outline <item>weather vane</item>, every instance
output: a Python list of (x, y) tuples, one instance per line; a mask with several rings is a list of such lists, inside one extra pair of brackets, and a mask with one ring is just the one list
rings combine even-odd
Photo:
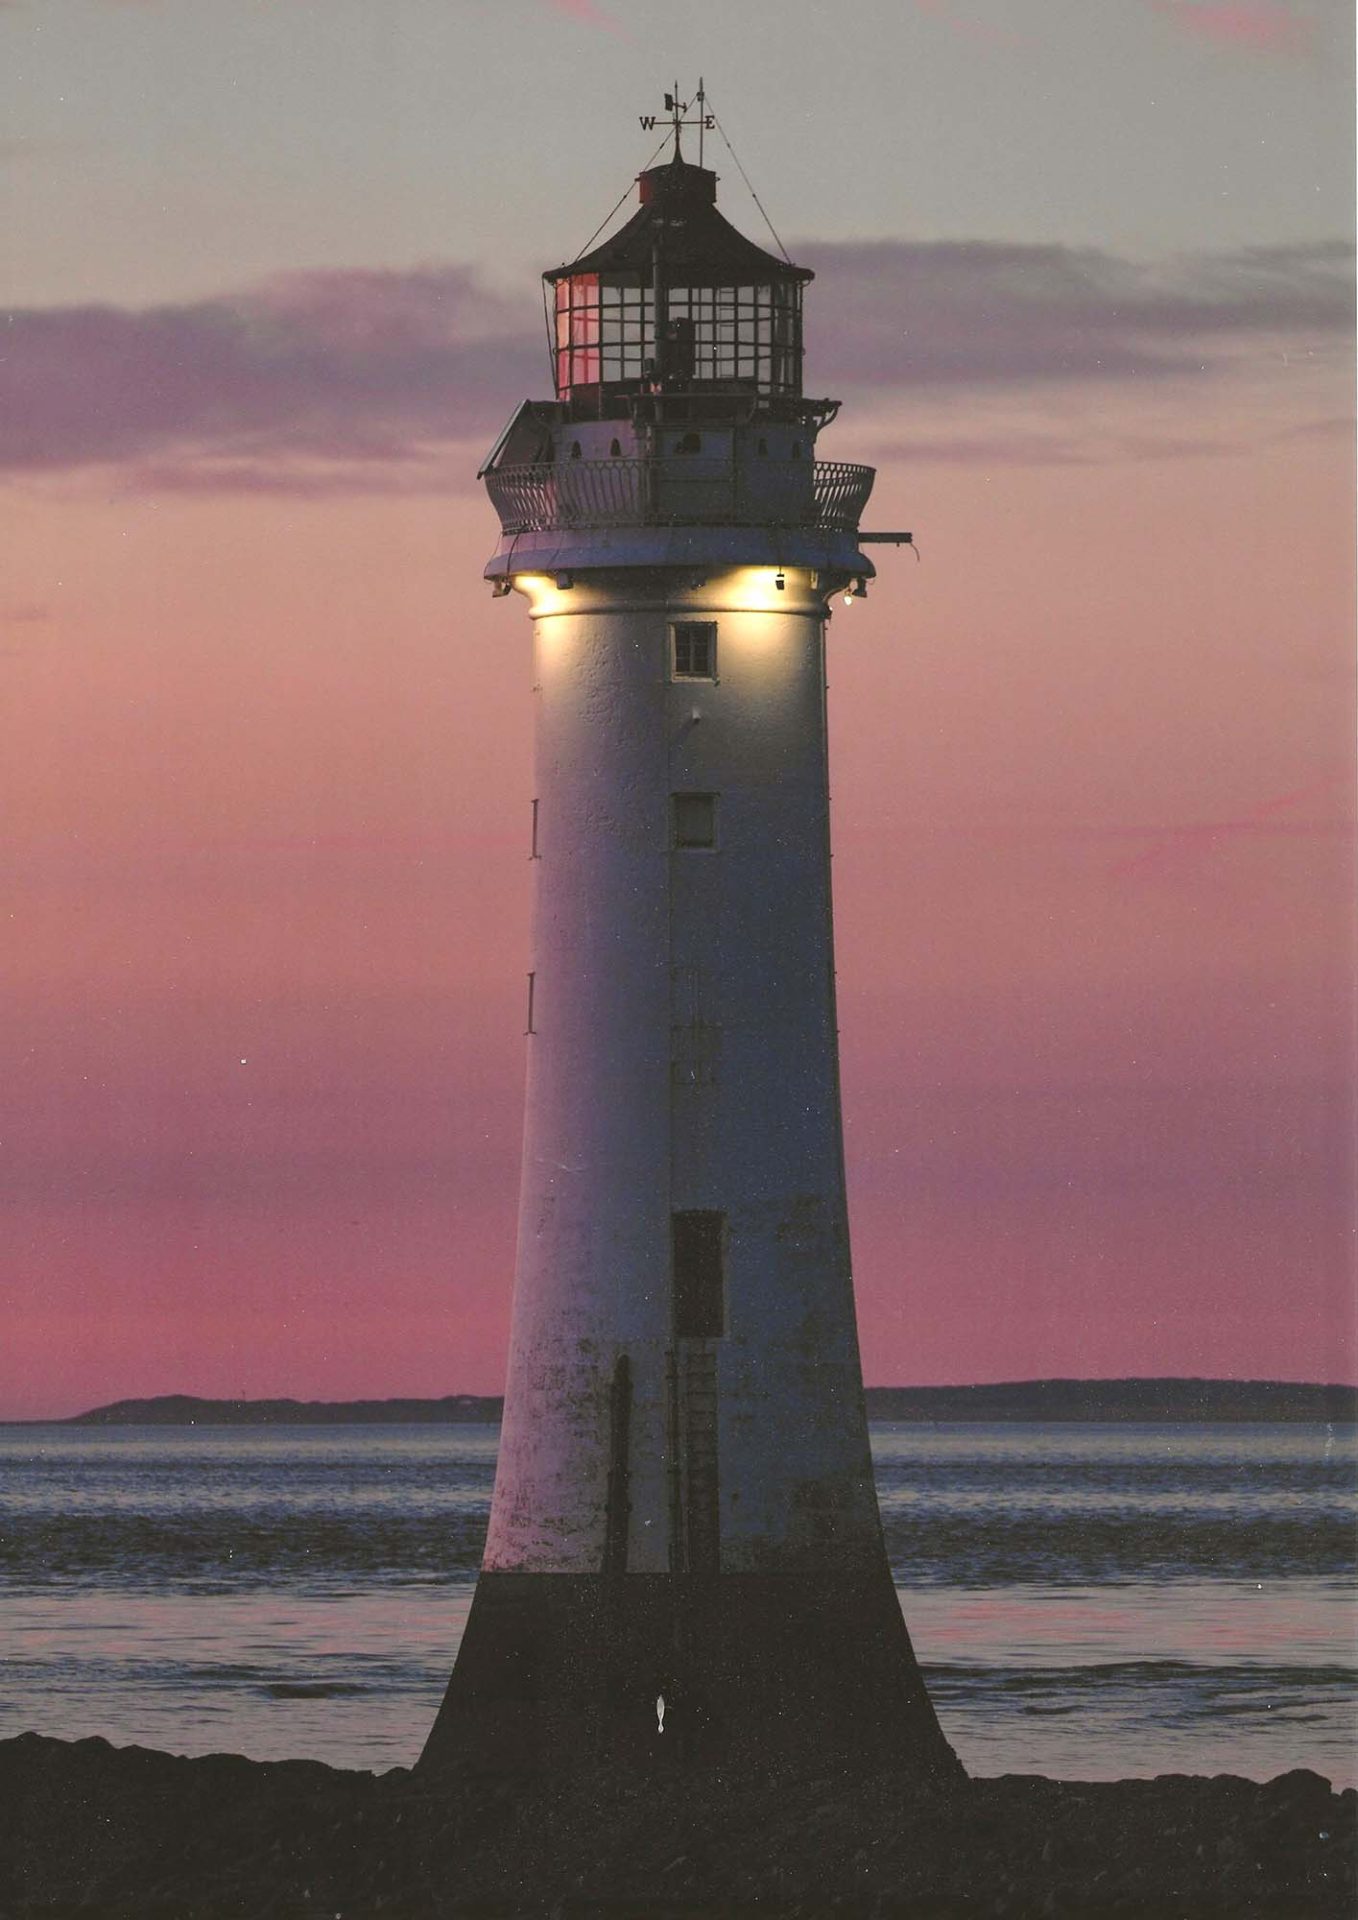
[[(673, 82), (674, 91), (664, 93), (664, 111), (669, 115), (674, 138), (675, 159), (681, 158), (680, 146), (681, 128), (686, 125), (698, 127), (699, 146), (698, 165), (702, 166), (704, 133), (715, 128), (715, 116), (707, 112), (704, 82), (700, 76), (695, 102), (680, 100), (678, 93), (678, 81)], [(641, 127), (645, 130), (654, 130), (658, 123), (660, 115), (639, 115)], [(686, 118), (691, 104), (697, 106), (697, 116), (691, 119)]]

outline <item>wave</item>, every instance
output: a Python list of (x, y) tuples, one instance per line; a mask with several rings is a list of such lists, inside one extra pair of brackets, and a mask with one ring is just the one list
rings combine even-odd
[(454, 1509), (442, 1514), (387, 1517), (381, 1524), (333, 1513), (321, 1516), (292, 1515), (267, 1519), (235, 1517), (229, 1525), (215, 1512), (158, 1517), (96, 1514), (34, 1516), (9, 1527), (0, 1541), (0, 1573), (17, 1589), (86, 1582), (102, 1586), (224, 1592), (280, 1584), (312, 1591), (381, 1580), (405, 1584), (474, 1579), (484, 1542), (487, 1509)]
[[(475, 1578), (487, 1523), (497, 1449), (494, 1429), (350, 1429), (16, 1433), (5, 1443), (7, 1516), (0, 1534), (0, 1575), (18, 1592), (86, 1584), (124, 1592), (343, 1592), (391, 1585), (464, 1587)], [(888, 1554), (899, 1583), (906, 1588), (1118, 1585), (1192, 1580), (1265, 1582), (1297, 1577), (1350, 1578), (1358, 1561), (1352, 1511), (1354, 1447), (1321, 1429), (935, 1428), (874, 1427), (875, 1470)]]
[(1031, 1514), (986, 1510), (969, 1514), (883, 1515), (888, 1554), (899, 1581), (904, 1584), (986, 1587), (1028, 1584), (1091, 1585), (1207, 1578), (1215, 1580), (1269, 1580), (1295, 1576), (1343, 1578), (1355, 1572), (1355, 1538), (1351, 1519), (1339, 1513), (1268, 1518), (1243, 1525), (1237, 1520), (1182, 1512), (1154, 1517), (1068, 1515), (1042, 1521)]
[[(103, 1586), (225, 1592), (278, 1584), (319, 1591), (375, 1582), (463, 1584), (476, 1578), (488, 1512), (479, 1502), (422, 1513), (223, 1514), (214, 1510), (155, 1515), (88, 1513), (19, 1515), (0, 1539), (0, 1573), (16, 1589), (89, 1582)], [(971, 1512), (885, 1513), (885, 1543), (895, 1575), (902, 1586), (1100, 1585), (1197, 1579), (1259, 1581), (1300, 1576), (1342, 1579), (1355, 1568), (1354, 1530), (1347, 1518), (1334, 1513), (1274, 1517), (1246, 1525), (1211, 1514), (1037, 1517), (986, 1508)]]

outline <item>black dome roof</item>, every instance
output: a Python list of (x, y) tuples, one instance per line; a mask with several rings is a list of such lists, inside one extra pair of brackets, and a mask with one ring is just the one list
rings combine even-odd
[(639, 175), (641, 206), (617, 233), (572, 263), (550, 270), (543, 277), (549, 284), (582, 273), (626, 273), (648, 278), (652, 272), (655, 241), (659, 236), (664, 277), (669, 284), (724, 285), (812, 280), (813, 272), (782, 259), (757, 246), (736, 230), (715, 208), (716, 174), (678, 158)]

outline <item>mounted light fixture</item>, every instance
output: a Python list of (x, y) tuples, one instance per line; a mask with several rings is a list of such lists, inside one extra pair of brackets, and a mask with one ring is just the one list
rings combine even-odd
[(774, 582), (775, 589), (781, 592), (785, 590), (786, 586), (786, 578), (783, 569), (779, 568), (775, 575)]
[(563, 591), (573, 589), (574, 581), (572, 573), (563, 571), (555, 574), (555, 584), (558, 589)]

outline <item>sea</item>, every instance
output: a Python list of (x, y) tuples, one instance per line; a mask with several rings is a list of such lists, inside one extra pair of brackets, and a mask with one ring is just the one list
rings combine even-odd
[[(1178, 1773), (1265, 1778), (1306, 1766), (1341, 1786), (1358, 1785), (1356, 1510), (1358, 1428), (1317, 1425), (876, 1424), (871, 1436), (886, 1542), (905, 1616), (943, 1727), (969, 1772), (1093, 1780)], [(381, 1771), (414, 1763), (439, 1705), (471, 1600), (491, 1494), (499, 1429), (473, 1425), (80, 1428), (54, 1425), (0, 1428), (0, 1738), (30, 1731), (198, 1754), (223, 1751)]]

